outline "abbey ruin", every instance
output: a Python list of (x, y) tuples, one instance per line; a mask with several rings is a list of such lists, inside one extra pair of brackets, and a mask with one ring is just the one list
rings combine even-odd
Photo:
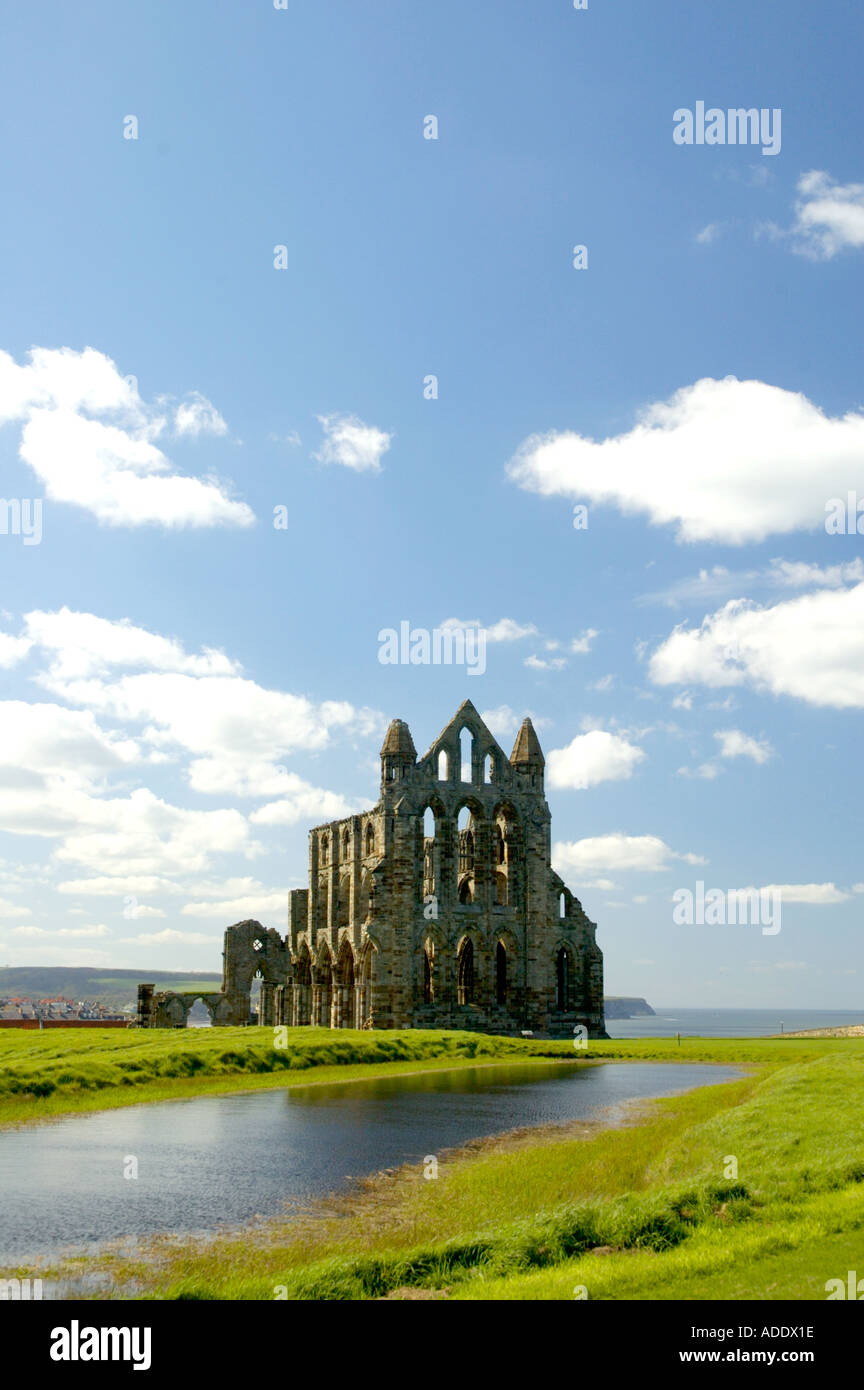
[[(468, 700), (420, 759), (406, 722), (392, 721), (382, 746), (380, 798), (374, 809), (314, 828), (309, 835), (308, 887), (290, 892), (287, 937), (252, 920), (228, 927), (224, 939), (222, 991), (201, 996), (214, 1024), (310, 1025), (337, 1028), (456, 1028), (508, 1034), (529, 1030), (545, 1036), (569, 1036), (581, 1024), (593, 1038), (605, 1037), (602, 958), (592, 923), (551, 865), (550, 814), (544, 791), (544, 758), (532, 722), (525, 718), (508, 759)], [(196, 996), (155, 992), (152, 985), (139, 987), (139, 1024), (152, 1027), (183, 1026)], [(250, 1016), (250, 994), (254, 978), (261, 979), (258, 1017)]]

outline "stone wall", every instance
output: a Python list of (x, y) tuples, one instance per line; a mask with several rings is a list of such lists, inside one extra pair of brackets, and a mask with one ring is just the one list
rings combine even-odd
[[(152, 995), (141, 1026), (183, 1026), (185, 999), (204, 998), (215, 1024), (248, 1022), (251, 980), (261, 975), (260, 1023), (347, 1028), (464, 1028), (512, 1034), (525, 1030), (563, 1038), (582, 1025), (591, 1037), (605, 1037), (602, 958), (593, 924), (551, 866), (550, 814), (544, 791), (545, 761), (531, 721), (524, 721), (509, 759), (468, 700), (420, 759), (406, 723), (394, 719), (382, 746), (380, 799), (374, 809), (314, 828), (309, 835), (308, 887), (290, 893), (287, 938), (250, 920), (225, 931), (223, 991), (211, 996)], [(463, 781), (463, 738), (470, 739), (469, 765)]]

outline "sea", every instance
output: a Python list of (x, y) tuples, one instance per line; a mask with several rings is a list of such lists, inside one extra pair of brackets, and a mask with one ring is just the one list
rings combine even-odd
[(808, 1009), (786, 1009), (779, 1007), (768, 1009), (737, 1009), (727, 1008), (705, 1009), (661, 1007), (652, 1004), (656, 1016), (627, 1019), (607, 1019), (607, 1032), (612, 1039), (666, 1037), (675, 1035), (713, 1037), (754, 1037), (829, 1027), (843, 1027), (855, 1024), (864, 1024), (864, 1008), (856, 1012)]

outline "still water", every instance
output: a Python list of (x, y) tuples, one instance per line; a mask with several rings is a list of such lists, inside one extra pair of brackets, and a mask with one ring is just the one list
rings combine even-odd
[(91, 1250), (101, 1242), (165, 1231), (206, 1231), (285, 1211), (284, 1203), (300, 1203), (342, 1188), (348, 1179), (414, 1161), (473, 1139), (520, 1127), (560, 1123), (599, 1115), (615, 1121), (624, 1102), (676, 1093), (696, 1086), (725, 1081), (739, 1074), (733, 1067), (654, 1063), (593, 1065), (544, 1063), (531, 1066), (505, 1065), (153, 1104), (69, 1118), (30, 1128), (0, 1133), (0, 1265), (53, 1254), (62, 1249)]

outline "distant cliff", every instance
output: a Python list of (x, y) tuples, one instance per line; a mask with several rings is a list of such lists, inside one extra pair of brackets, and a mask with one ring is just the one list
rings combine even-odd
[(605, 998), (605, 1011), (607, 1019), (623, 1019), (647, 1016), (655, 1016), (655, 1012), (644, 998), (638, 997), (615, 996)]

